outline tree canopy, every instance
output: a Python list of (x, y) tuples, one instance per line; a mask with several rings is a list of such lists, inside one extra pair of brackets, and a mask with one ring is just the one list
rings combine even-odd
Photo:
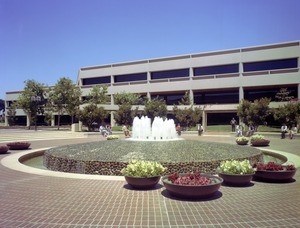
[(237, 114), (242, 120), (242, 122), (249, 126), (252, 124), (257, 128), (260, 125), (264, 124), (266, 119), (271, 113), (271, 111), (269, 107), (270, 99), (268, 98), (261, 98), (261, 99), (251, 102), (247, 100), (243, 100), (241, 104), (237, 107)]
[(155, 117), (166, 117), (167, 115), (167, 106), (164, 100), (157, 98), (155, 98), (149, 101), (145, 104), (145, 113), (153, 122), (154, 118)]
[(57, 82), (53, 88), (49, 91), (49, 96), (48, 101), (50, 104), (49, 106), (52, 111), (57, 112), (58, 116), (58, 130), (60, 126), (60, 118), (64, 113), (68, 113), (69, 115), (74, 116), (78, 110), (79, 109), (80, 101), (80, 97), (81, 93), (79, 89), (74, 85), (71, 79), (65, 77), (61, 77)]
[(36, 123), (38, 114), (43, 114), (44, 112), (45, 96), (45, 85), (34, 80), (28, 80), (24, 82), (25, 86), (23, 90), (20, 94), (17, 101), (17, 106), (22, 109), (23, 109), (26, 114), (28, 114), (30, 121), (29, 129), (32, 121)]

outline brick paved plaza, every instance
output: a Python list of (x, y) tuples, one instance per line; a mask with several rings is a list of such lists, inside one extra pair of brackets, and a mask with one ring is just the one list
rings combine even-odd
[[(161, 183), (154, 190), (142, 191), (132, 190), (121, 177), (104, 179), (96, 179), (81, 178), (81, 174), (76, 178), (69, 178), (67, 174), (61, 173), (57, 176), (45, 174), (40, 170), (40, 174), (27, 173), (9, 168), (3, 165), (2, 160), (22, 151), (10, 151), (10, 154), (0, 155), (1, 162), (0, 167), (1, 188), (0, 201), (0, 227), (6, 228), (13, 227), (126, 227), (300, 227), (300, 176), (298, 171), (293, 182), (277, 184), (252, 181), (253, 185), (246, 187), (230, 187), (223, 185), (213, 199), (206, 200), (190, 201), (173, 198), (168, 194)], [(40, 132), (36, 134), (37, 138), (32, 131), (31, 150), (54, 146), (102, 140), (98, 135), (82, 136), (75, 134), (77, 138), (72, 138), (72, 134), (65, 132), (56, 132), (52, 135), (63, 135), (53, 140), (48, 132)], [(299, 148), (300, 142), (299, 136), (294, 140), (282, 140), (276, 134), (271, 137), (271, 145), (268, 149), (284, 151), (294, 155), (297, 160), (300, 154)], [(228, 143), (234, 143), (234, 136), (227, 133), (221, 134), (210, 133), (201, 137), (191, 134), (182, 136), (187, 138)], [(23, 139), (29, 133), (23, 132), (12, 133), (0, 132), (0, 144), (10, 141)], [(42, 139), (45, 134), (48, 140)], [(69, 137), (63, 137), (64, 133)]]

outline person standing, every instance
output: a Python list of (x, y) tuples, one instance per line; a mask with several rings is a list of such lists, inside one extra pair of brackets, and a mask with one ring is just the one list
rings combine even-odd
[(179, 137), (180, 135), (181, 137), (181, 127), (179, 123), (178, 123), (176, 127), (176, 131)]
[(232, 128), (232, 132), (235, 132), (236, 128), (237, 120), (236, 122), (235, 118), (232, 118), (232, 120), (230, 122)]
[(287, 127), (285, 123), (281, 126), (281, 139), (285, 139), (285, 135), (287, 132)]

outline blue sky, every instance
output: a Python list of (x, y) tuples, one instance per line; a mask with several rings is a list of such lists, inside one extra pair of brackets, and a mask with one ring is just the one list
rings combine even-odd
[(75, 82), (79, 68), (89, 66), (185, 54), (236, 48), (300, 40), (300, 12), (300, 0), (294, 0), (160, 0), (0, 0), (0, 99), (4, 99), (6, 91), (16, 91), (24, 89), (24, 80), (33, 79), (47, 85), (54, 85), (60, 77), (68, 77)]

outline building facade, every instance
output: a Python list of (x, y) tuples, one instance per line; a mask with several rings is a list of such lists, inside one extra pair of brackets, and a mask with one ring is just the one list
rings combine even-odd
[[(244, 48), (178, 56), (137, 61), (81, 68), (78, 73), (77, 84), (81, 89), (83, 98), (88, 95), (91, 89), (95, 85), (108, 85), (108, 93), (111, 98), (111, 103), (104, 106), (106, 110), (111, 111), (111, 122), (113, 125), (113, 111), (117, 110), (118, 106), (114, 104), (114, 94), (123, 91), (140, 94), (146, 96), (150, 99), (157, 97), (164, 99), (171, 114), (173, 107), (184, 96), (185, 92), (189, 92), (191, 99), (196, 106), (200, 106), (204, 109), (202, 121), (204, 126), (212, 124), (229, 124), (229, 120), (236, 115), (238, 105), (241, 100), (246, 99), (252, 101), (259, 98), (268, 97), (272, 99), (271, 106), (276, 108), (280, 103), (275, 101), (275, 94), (282, 88), (287, 88), (291, 95), (298, 99), (300, 96), (300, 74), (299, 70), (300, 62), (300, 41), (291, 42)], [(8, 92), (6, 95), (6, 106), (17, 97), (18, 92)], [(21, 110), (17, 110), (17, 115), (24, 115)]]

